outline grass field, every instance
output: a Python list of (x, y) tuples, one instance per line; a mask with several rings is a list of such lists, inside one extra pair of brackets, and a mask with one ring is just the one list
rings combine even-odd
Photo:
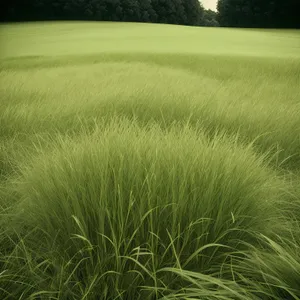
[(170, 300), (181, 299), (222, 300), (300, 299), (300, 31), (224, 29), (142, 24), (61, 22), (57, 23), (5, 24), (0, 27), (0, 299), (37, 299)]

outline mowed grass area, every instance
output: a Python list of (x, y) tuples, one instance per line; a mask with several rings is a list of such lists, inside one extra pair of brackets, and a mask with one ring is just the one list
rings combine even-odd
[(60, 22), (54, 23), (9, 24), (0, 26), (0, 259), (0, 299), (146, 299), (202, 299), (207, 300), (300, 299), (300, 31), (203, 28), (163, 25), (111, 23)]

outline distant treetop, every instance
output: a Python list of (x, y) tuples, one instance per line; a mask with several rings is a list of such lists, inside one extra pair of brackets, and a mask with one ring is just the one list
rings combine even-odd
[(175, 24), (195, 26), (216, 26), (237, 27), (270, 28), (300, 28), (300, 0), (218, 0), (217, 12), (210, 10), (205, 10), (199, 0), (25, 0), (2, 0), (0, 7), (0, 21), (4, 22), (25, 21), (58, 20), (80, 20), (103, 21), (142, 22)]
[(198, 25), (202, 23), (202, 18), (204, 10), (202, 6), (198, 0), (26, 0), (3, 0), (0, 9), (0, 20), (8, 22), (11, 21), (28, 21), (51, 20), (82, 20), (107, 21), (151, 22), (177, 24), (186, 25)]
[(218, 20), (221, 26), (234, 27), (273, 28), (300, 28), (300, 0), (218, 0)]

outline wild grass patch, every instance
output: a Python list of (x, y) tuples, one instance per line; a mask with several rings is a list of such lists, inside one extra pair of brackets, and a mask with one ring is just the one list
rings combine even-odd
[[(300, 299), (300, 196), (299, 183), (300, 155), (299, 56), (296, 32), (248, 31), (220, 29), (213, 30), (155, 25), (82, 24), (68, 23), (63, 25), (46, 23), (38, 29), (34, 23), (23, 26), (1, 26), (0, 36), (6, 45), (1, 52), (0, 153), (0, 299), (166, 299), (275, 299)], [(207, 39), (207, 44), (196, 43), (194, 48), (190, 48), (195, 37)], [(59, 39), (53, 29), (66, 26)], [(24, 45), (8, 52), (9, 46)], [(127, 43), (120, 39), (121, 34), (127, 35)], [(87, 36), (99, 38), (87, 43)], [(114, 31), (108, 40), (107, 35), (109, 30)], [(240, 39), (247, 36), (247, 43)], [(69, 39), (62, 38), (68, 33)]]

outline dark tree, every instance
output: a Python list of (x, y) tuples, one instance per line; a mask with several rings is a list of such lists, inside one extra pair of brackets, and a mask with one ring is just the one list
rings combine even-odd
[(46, 20), (87, 20), (120, 21), (143, 22), (154, 22), (191, 25), (198, 25), (198, 21), (201, 17), (202, 9), (198, 0), (2, 0), (0, 7), (0, 21), (23, 21)]
[(176, 7), (173, 0), (152, 0), (151, 2), (152, 6), (155, 11), (157, 15), (157, 22), (162, 23), (177, 24), (179, 23), (176, 17)]
[(140, 9), (140, 4), (138, 0), (122, 0), (121, 5), (122, 10), (122, 14), (120, 20), (122, 21), (137, 22), (141, 20)]
[(278, 28), (300, 28), (300, 0), (218, 0), (218, 20), (221, 26), (238, 27), (255, 27)]
[(185, 0), (173, 0), (175, 11), (175, 17), (177, 21), (176, 23), (178, 24), (187, 25), (188, 23), (188, 18), (185, 10), (184, 3)]
[(201, 21), (203, 14), (204, 10), (202, 6), (199, 1), (200, 0), (183, 0), (183, 4), (184, 8), (187, 18), (187, 25), (199, 25)]
[(140, 21), (143, 22), (156, 22), (157, 20), (157, 14), (155, 10), (153, 8), (151, 2), (151, 0), (139, 0), (140, 10)]
[(218, 27), (219, 25), (218, 21), (217, 20), (217, 12), (210, 10), (204, 10), (202, 18), (200, 25), (208, 27)]

